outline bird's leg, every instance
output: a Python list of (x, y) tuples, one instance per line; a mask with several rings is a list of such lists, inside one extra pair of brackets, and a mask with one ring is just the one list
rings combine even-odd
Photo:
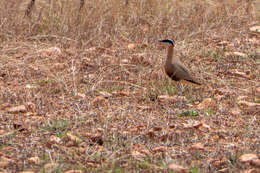
[(182, 84), (178, 82), (177, 84), (178, 94), (179, 99), (180, 97), (179, 105), (178, 105), (181, 109), (183, 106), (183, 96), (182, 98), (184, 88)]

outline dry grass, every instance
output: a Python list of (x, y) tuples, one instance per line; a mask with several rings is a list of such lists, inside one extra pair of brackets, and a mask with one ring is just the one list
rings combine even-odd
[[(257, 1), (235, 0), (224, 1), (206, 0), (196, 0), (192, 1), (186, 0), (109, 0), (87, 0), (79, 13), (79, 0), (61, 1), (37, 0), (30, 17), (23, 17), (28, 1), (17, 2), (11, 1), (0, 1), (0, 109), (0, 156), (11, 159), (13, 163), (0, 168), (4, 172), (17, 172), (25, 170), (32, 170), (36, 172), (64, 172), (71, 169), (81, 169), (87, 172), (171, 172), (166, 166), (172, 162), (185, 167), (191, 172), (238, 172), (255, 166), (240, 163), (237, 158), (245, 153), (259, 154), (260, 149), (259, 110), (242, 109), (239, 104), (239, 96), (245, 96), (246, 101), (259, 102), (255, 89), (259, 84), (259, 59), (255, 51), (259, 44), (259, 36), (249, 32), (250, 26), (259, 25), (259, 5)], [(173, 38), (177, 41), (176, 52), (196, 76), (205, 85), (200, 88), (184, 87), (185, 99), (183, 107), (177, 102), (162, 102), (157, 99), (161, 95), (177, 95), (175, 83), (168, 80), (161, 67), (165, 59), (165, 48), (157, 44), (157, 39)], [(216, 106), (205, 110), (198, 110), (198, 104), (206, 98), (212, 98), (217, 102)], [(28, 110), (24, 113), (9, 113), (7, 108), (25, 104)], [(242, 52), (250, 56), (243, 57), (225, 54), (229, 52)], [(42, 162), (35, 164), (27, 160), (37, 155)], [(61, 53), (45, 50), (51, 47), (61, 48)], [(57, 163), (55, 169), (46, 168), (46, 163)], [(199, 150), (190, 146), (201, 142), (203, 149)], [(233, 108), (238, 108), (241, 112), (238, 116), (231, 113)], [(54, 135), (62, 140), (57, 143), (49, 140)], [(80, 139), (73, 141), (68, 134), (72, 134)], [(244, 75), (237, 75), (233, 70), (237, 70)], [(220, 45), (221, 41), (227, 41), (227, 45)], [(191, 124), (200, 122), (199, 127)], [(134, 48), (127, 48), (133, 42)]]

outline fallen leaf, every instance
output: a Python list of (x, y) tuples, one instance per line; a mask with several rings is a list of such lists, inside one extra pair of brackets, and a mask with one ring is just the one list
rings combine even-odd
[(249, 97), (245, 96), (238, 96), (237, 99), (238, 101), (245, 100)]
[(205, 149), (202, 143), (196, 143), (192, 145), (191, 144), (190, 149), (199, 150), (204, 150)]
[(104, 106), (106, 103), (106, 98), (103, 96), (99, 96), (95, 98), (94, 98), (91, 103), (93, 104), (91, 105), (94, 105), (96, 107), (100, 106)]
[(8, 113), (14, 113), (12, 114), (20, 113), (24, 113), (28, 110), (27, 109), (24, 105), (20, 105), (20, 106), (13, 107), (7, 110)]
[(121, 62), (123, 64), (129, 64), (130, 61), (127, 59), (122, 59)]
[(101, 134), (97, 133), (95, 134), (89, 133), (85, 133), (85, 136), (91, 140), (91, 141), (100, 144), (98, 145), (103, 145), (104, 141), (104, 140)]
[(250, 75), (248, 75), (244, 72), (241, 72), (236, 69), (234, 70), (229, 70), (228, 73), (234, 76), (240, 77), (248, 79), (250, 79)]
[(131, 154), (133, 156), (136, 158), (145, 158), (146, 156), (146, 155), (140, 152), (135, 150), (136, 151), (132, 151)]
[(13, 164), (15, 161), (13, 160), (2, 156), (0, 162), (0, 168), (5, 168)]
[(59, 164), (57, 163), (52, 162), (54, 163), (46, 163), (44, 166), (44, 170), (46, 173), (50, 173), (55, 171), (55, 169), (56, 171), (59, 166)]
[(187, 173), (188, 172), (188, 168), (186, 168), (182, 166), (178, 165), (174, 163), (172, 163), (168, 165), (168, 168), (178, 173)]
[(230, 110), (230, 114), (234, 116), (240, 116), (241, 114), (241, 110), (238, 108), (233, 108)]
[(221, 41), (216, 44), (219, 46), (226, 46), (230, 44), (230, 42), (226, 41)]
[(205, 99), (196, 107), (200, 110), (204, 110), (210, 108), (214, 108), (216, 105), (216, 101), (211, 98), (207, 98)]
[(87, 49), (86, 48), (86, 52), (92, 52), (97, 50), (97, 48), (96, 47), (92, 47)]
[(43, 56), (47, 57), (48, 55), (48, 57), (52, 55), (60, 55), (62, 53), (60, 48), (56, 47), (49, 47), (51, 48), (43, 49), (39, 50), (38, 53), (39, 53)]
[(81, 93), (76, 93), (74, 98), (77, 99), (85, 98), (87, 96), (85, 94)]
[(151, 110), (152, 109), (150, 105), (139, 105), (136, 107), (142, 110)]
[(64, 172), (66, 173), (83, 173), (83, 171), (81, 170), (70, 170), (68, 171)]
[(257, 87), (256, 90), (256, 95), (259, 96), (260, 96), (260, 87)]
[(244, 173), (259, 173), (259, 171), (255, 169), (247, 169), (249, 170), (245, 170)]
[(108, 98), (112, 96), (113, 95), (109, 93), (104, 91), (102, 91), (98, 93), (106, 98)]
[(8, 103), (4, 103), (0, 105), (0, 110), (5, 110), (5, 109), (10, 107), (11, 105)]
[(148, 135), (150, 139), (154, 139), (155, 135), (154, 131), (152, 130), (148, 130), (150, 131), (146, 134)]
[(52, 65), (51, 70), (53, 72), (61, 71), (65, 69), (66, 68), (66, 64), (62, 63), (56, 63)]
[(239, 52), (233, 52), (234, 55), (243, 57), (247, 57), (247, 54)]
[(38, 88), (34, 85), (32, 84), (31, 84), (26, 84), (25, 88), (30, 89)]
[(52, 135), (51, 135), (48, 140), (48, 143), (51, 144), (60, 144), (61, 143), (61, 139), (59, 137)]
[(129, 92), (125, 91), (113, 91), (112, 94), (118, 96), (129, 96)]
[(30, 111), (35, 112), (36, 110), (36, 105), (35, 104), (31, 102), (27, 102), (26, 105), (27, 109)]
[(250, 27), (250, 31), (255, 32), (256, 32), (260, 33), (260, 26), (252, 26), (254, 27)]
[(18, 130), (20, 132), (25, 131), (23, 130), (27, 130), (26, 129), (25, 125), (27, 124), (22, 121), (15, 121), (17, 122), (13, 122), (13, 125), (14, 129)]
[(258, 159), (258, 156), (255, 154), (244, 154), (240, 156), (239, 159), (242, 163), (250, 162), (255, 159)]
[(167, 150), (167, 147), (163, 146), (158, 146), (160, 147), (156, 147), (152, 149), (152, 151), (157, 152), (163, 152)]
[(198, 121), (196, 121), (190, 120), (192, 121), (188, 121), (188, 123), (182, 123), (184, 129), (185, 128), (196, 128), (196, 129), (202, 126), (204, 124)]
[(160, 131), (164, 128), (160, 126), (156, 126), (152, 128), (154, 129), (152, 130), (156, 131)]
[(259, 112), (260, 110), (260, 103), (256, 103), (245, 101), (239, 101), (238, 104), (242, 106), (249, 111), (255, 112)]
[(39, 157), (35, 156), (36, 157), (30, 157), (28, 160), (29, 163), (40, 164), (41, 161)]
[(171, 96), (165, 95), (161, 95), (157, 97), (158, 101), (161, 102), (177, 102), (178, 100), (178, 96)]
[(250, 163), (255, 166), (260, 167), (260, 159), (253, 159), (253, 161), (252, 159)]
[(134, 49), (136, 48), (136, 45), (132, 43), (128, 44), (128, 49), (131, 49), (129, 50)]
[(11, 166), (11, 163), (7, 161), (0, 161), (0, 168), (7, 168), (10, 164)]
[(66, 135), (66, 136), (69, 140), (77, 142), (81, 142), (82, 140), (76, 136), (74, 135), (70, 132), (69, 131)]

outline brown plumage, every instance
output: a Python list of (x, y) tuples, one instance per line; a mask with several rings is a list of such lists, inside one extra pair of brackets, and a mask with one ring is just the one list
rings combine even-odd
[(159, 40), (159, 42), (163, 42), (169, 44), (167, 56), (166, 62), (164, 66), (166, 74), (173, 80), (175, 81), (179, 81), (185, 83), (191, 84), (197, 86), (202, 85), (194, 79), (191, 75), (187, 68), (181, 62), (178, 56), (173, 56), (173, 51), (175, 42), (172, 40), (166, 39), (164, 40)]

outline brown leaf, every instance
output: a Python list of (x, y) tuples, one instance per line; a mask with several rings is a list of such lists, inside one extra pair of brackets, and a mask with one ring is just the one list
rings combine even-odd
[(18, 122), (14, 122), (13, 125), (14, 129), (18, 130), (19, 132), (23, 132), (21, 131), (27, 130), (25, 126), (26, 126), (26, 123), (22, 122), (23, 121), (20, 122), (16, 121)]
[(247, 57), (247, 54), (239, 52), (233, 52), (234, 55), (243, 57)]
[(255, 159), (258, 159), (258, 156), (255, 154), (244, 154), (240, 156), (239, 159), (242, 163), (250, 162)]
[(128, 96), (131, 94), (129, 92), (125, 91), (113, 91), (112, 94), (118, 96)]
[(69, 131), (66, 135), (67, 139), (71, 140), (72, 141), (79, 142), (83, 141), (81, 139), (74, 135), (70, 132)]
[(52, 162), (54, 163), (46, 163), (44, 166), (44, 171), (49, 173), (50, 172), (54, 172), (56, 169), (57, 171), (57, 169), (59, 165), (60, 164), (56, 163)]
[(230, 42), (226, 41), (221, 41), (216, 44), (219, 46), (226, 46), (230, 44)]
[(56, 63), (52, 65), (51, 70), (53, 72), (61, 71), (65, 69), (66, 68), (66, 64), (62, 63)]
[(23, 50), (15, 55), (13, 56), (18, 59), (23, 57), (27, 55), (28, 54), (28, 50)]
[(238, 104), (243, 106), (246, 110), (254, 112), (259, 112), (260, 110), (260, 103), (255, 103), (244, 101), (239, 101)]
[(83, 93), (76, 93), (74, 98), (77, 99), (82, 99), (86, 97), (87, 96)]
[(196, 143), (192, 145), (191, 144), (190, 149), (197, 150), (205, 150), (205, 149), (202, 143)]
[(187, 173), (188, 172), (188, 168), (186, 168), (182, 166), (178, 165), (174, 163), (172, 163), (168, 165), (168, 168), (178, 173)]
[(255, 166), (260, 167), (260, 159), (253, 159), (253, 161), (252, 159), (250, 163)]
[(241, 110), (238, 108), (233, 108), (230, 110), (230, 114), (234, 116), (240, 116), (241, 114)]
[(106, 103), (106, 98), (103, 96), (99, 96), (95, 98), (94, 98), (91, 103), (93, 104), (91, 105), (94, 105), (96, 107), (100, 106), (104, 106)]
[(29, 163), (38, 164), (40, 164), (41, 160), (39, 157), (35, 156), (36, 157), (30, 157), (28, 160)]
[(24, 105), (20, 105), (20, 106), (13, 107), (7, 110), (8, 113), (14, 113), (12, 114), (20, 113), (24, 113), (28, 110), (27, 109)]
[(51, 135), (48, 140), (48, 143), (51, 144), (60, 144), (61, 143), (61, 139), (59, 137), (52, 135)]
[(161, 95), (157, 97), (158, 101), (161, 102), (177, 102), (178, 100), (178, 96), (171, 96), (165, 95)]
[(146, 155), (138, 151), (135, 150), (131, 152), (132, 153), (130, 154), (136, 158), (142, 158), (146, 157)]
[(157, 152), (163, 152), (167, 150), (167, 147), (163, 146), (158, 146), (160, 147), (156, 147), (152, 149), (152, 151)]
[(182, 123), (184, 129), (185, 128), (196, 128), (196, 129), (202, 126), (204, 124), (198, 121), (196, 121), (190, 120), (192, 121), (188, 121), (188, 123)]
[(10, 164), (11, 166), (11, 163), (7, 161), (0, 161), (0, 168), (5, 168), (9, 166)]
[(4, 103), (0, 105), (0, 110), (4, 110), (9, 107), (12, 106), (8, 103)]
[(255, 169), (247, 169), (249, 170), (245, 170), (244, 173), (259, 173), (259, 171)]
[(160, 126), (156, 126), (152, 128), (154, 129), (152, 130), (156, 131), (160, 131), (164, 128)]
[(260, 26), (252, 26), (254, 27), (250, 27), (250, 31), (255, 32), (256, 32), (260, 33)]
[(128, 49), (130, 49), (131, 50), (136, 48), (136, 45), (132, 43), (128, 44)]
[(151, 110), (152, 109), (150, 105), (139, 105), (136, 107), (142, 110)]
[(228, 74), (231, 74), (233, 76), (242, 77), (243, 78), (250, 79), (250, 75), (246, 74), (245, 72), (241, 72), (236, 69), (234, 70), (230, 70), (229, 69)]
[(113, 95), (109, 93), (104, 91), (101, 91), (98, 93), (106, 98), (108, 98), (112, 96)]
[(238, 101), (245, 100), (249, 97), (248, 96), (242, 95), (243, 96), (238, 96), (237, 99)]
[(129, 62), (129, 59), (122, 59), (121, 62), (123, 64), (129, 64), (130, 60)]
[(100, 165), (100, 162), (96, 161), (88, 160), (86, 162), (86, 166), (89, 167), (96, 167)]
[(104, 140), (101, 134), (97, 133), (95, 134), (89, 133), (85, 133), (85, 136), (91, 140), (91, 141), (100, 144), (98, 145), (103, 145), (104, 141)]
[(152, 130), (148, 130), (150, 131), (146, 134), (150, 137), (148, 138), (154, 139), (155, 135), (154, 131)]
[(70, 170), (68, 171), (64, 172), (66, 173), (83, 173), (83, 171), (81, 170)]
[(5, 168), (9, 166), (14, 163), (14, 160), (7, 158), (2, 156), (0, 162), (0, 168)]
[(260, 87), (257, 87), (256, 90), (256, 95), (259, 96), (260, 96)]
[(28, 110), (34, 112), (36, 111), (36, 105), (35, 104), (31, 102), (27, 102), (26, 105)]
[(204, 110), (210, 108), (214, 108), (216, 105), (216, 101), (211, 98), (207, 98), (205, 99), (197, 106), (199, 110)]
[(60, 55), (62, 53), (60, 48), (56, 47), (49, 47), (51, 48), (43, 49), (39, 50), (38, 53), (40, 53), (41, 56), (50, 57), (48, 56), (55, 55)]

